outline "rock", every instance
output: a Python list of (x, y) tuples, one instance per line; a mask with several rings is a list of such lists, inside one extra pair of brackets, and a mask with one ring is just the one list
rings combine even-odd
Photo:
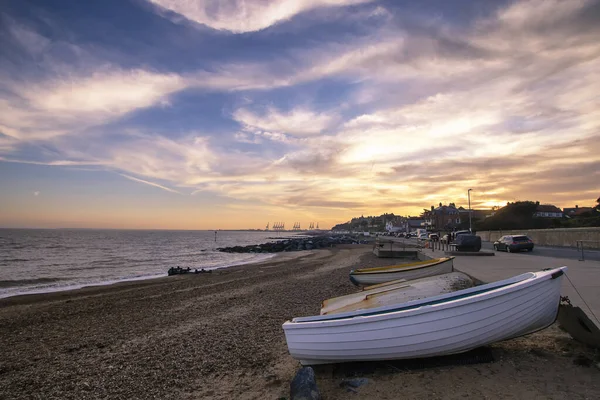
[(344, 387), (348, 387), (357, 388), (368, 383), (370, 381), (366, 378), (355, 378), (351, 379), (343, 379), (340, 384), (340, 386)]
[(317, 386), (314, 371), (311, 367), (302, 367), (297, 373), (290, 385), (290, 400), (321, 400), (321, 396)]
[(340, 383), (340, 387), (342, 387), (348, 389), (346, 390), (352, 392), (357, 393), (359, 392), (355, 389), (357, 388), (368, 383), (370, 381), (366, 378), (353, 378), (351, 379), (343, 379)]
[(217, 248), (218, 251), (233, 253), (272, 253), (286, 251), (297, 251), (324, 248), (329, 248), (333, 247), (337, 244), (344, 244), (357, 243), (357, 237), (341, 235), (336, 236), (316, 236), (309, 239), (305, 238), (295, 238), (266, 243), (258, 245), (240, 246), (235, 246), (224, 248)]

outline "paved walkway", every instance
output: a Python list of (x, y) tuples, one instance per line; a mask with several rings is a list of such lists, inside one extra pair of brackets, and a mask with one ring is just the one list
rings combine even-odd
[[(472, 276), (486, 283), (508, 278), (526, 272), (533, 272), (548, 268), (554, 268), (567, 265), (568, 269), (566, 275), (571, 279), (563, 279), (561, 294), (568, 296), (573, 304), (580, 307), (600, 326), (573, 287), (573, 284), (585, 300), (595, 315), (600, 319), (600, 261), (589, 260), (583, 261), (552, 257), (541, 256), (524, 253), (515, 253), (495, 252), (495, 256), (456, 256), (454, 263), (455, 268)], [(444, 252), (437, 250), (423, 249), (424, 254), (435, 258), (445, 256)]]

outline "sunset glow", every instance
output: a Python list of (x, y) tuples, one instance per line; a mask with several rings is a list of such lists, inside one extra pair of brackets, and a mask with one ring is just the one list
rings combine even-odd
[(446, 1), (303, 0), (235, 1), (171, 0), (111, 1), (91, 5), (82, 1), (10, 3), (0, 11), (0, 206), (0, 227), (69, 227), (203, 229), (264, 228), (268, 221), (301, 222), (303, 226), (315, 221), (324, 229), (356, 216), (389, 213), (416, 215), (433, 204), (453, 202), (466, 207), (469, 187), (474, 208), (489, 208), (517, 200), (531, 200), (563, 207), (592, 206), (600, 194), (600, 6), (598, 1), (523, 0), (490, 2), (460, 1), (461, 11)]

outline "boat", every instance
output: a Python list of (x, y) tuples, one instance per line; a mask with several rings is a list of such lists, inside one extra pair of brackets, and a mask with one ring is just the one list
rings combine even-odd
[(454, 292), (408, 302), (334, 314), (295, 318), (282, 324), (290, 354), (304, 365), (324, 364), (341, 362), (420, 358), (460, 353), (496, 342), (522, 336), (546, 328), (554, 322), (557, 316), (560, 299), (561, 278), (567, 267), (522, 274), (511, 278)]
[(473, 280), (466, 274), (459, 272), (452, 272), (450, 273), (408, 281), (403, 279), (367, 287), (359, 292), (322, 301), (320, 314), (325, 315), (386, 305), (421, 299), (445, 293), (450, 293), (459, 290), (474, 286)]
[(368, 268), (353, 270), (350, 273), (350, 279), (353, 284), (358, 285), (372, 285), (402, 279), (411, 280), (453, 272), (453, 263), (454, 257), (444, 257), (442, 258), (414, 262), (384, 267)]

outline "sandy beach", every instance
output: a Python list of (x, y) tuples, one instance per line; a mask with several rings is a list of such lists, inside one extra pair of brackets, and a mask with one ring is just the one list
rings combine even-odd
[[(288, 353), (281, 324), (291, 317), (318, 314), (321, 300), (356, 291), (348, 279), (349, 270), (356, 267), (389, 265), (391, 261), (373, 257), (370, 246), (348, 245), (332, 249), (279, 254), (267, 262), (218, 270), (211, 274), (186, 275), (47, 294), (0, 299), (0, 399), (204, 399), (268, 399), (289, 398), (289, 383), (300, 366)], [(405, 370), (371, 363), (367, 369), (320, 367), (316, 369), (318, 384), (324, 399), (362, 398), (367, 399), (460, 399), (464, 398), (491, 399), (600, 399), (599, 355), (575, 342), (556, 325), (532, 335), (491, 346), (495, 361), (491, 363)], [(369, 382), (352, 393), (340, 386), (341, 379), (349, 376), (367, 377)]]

